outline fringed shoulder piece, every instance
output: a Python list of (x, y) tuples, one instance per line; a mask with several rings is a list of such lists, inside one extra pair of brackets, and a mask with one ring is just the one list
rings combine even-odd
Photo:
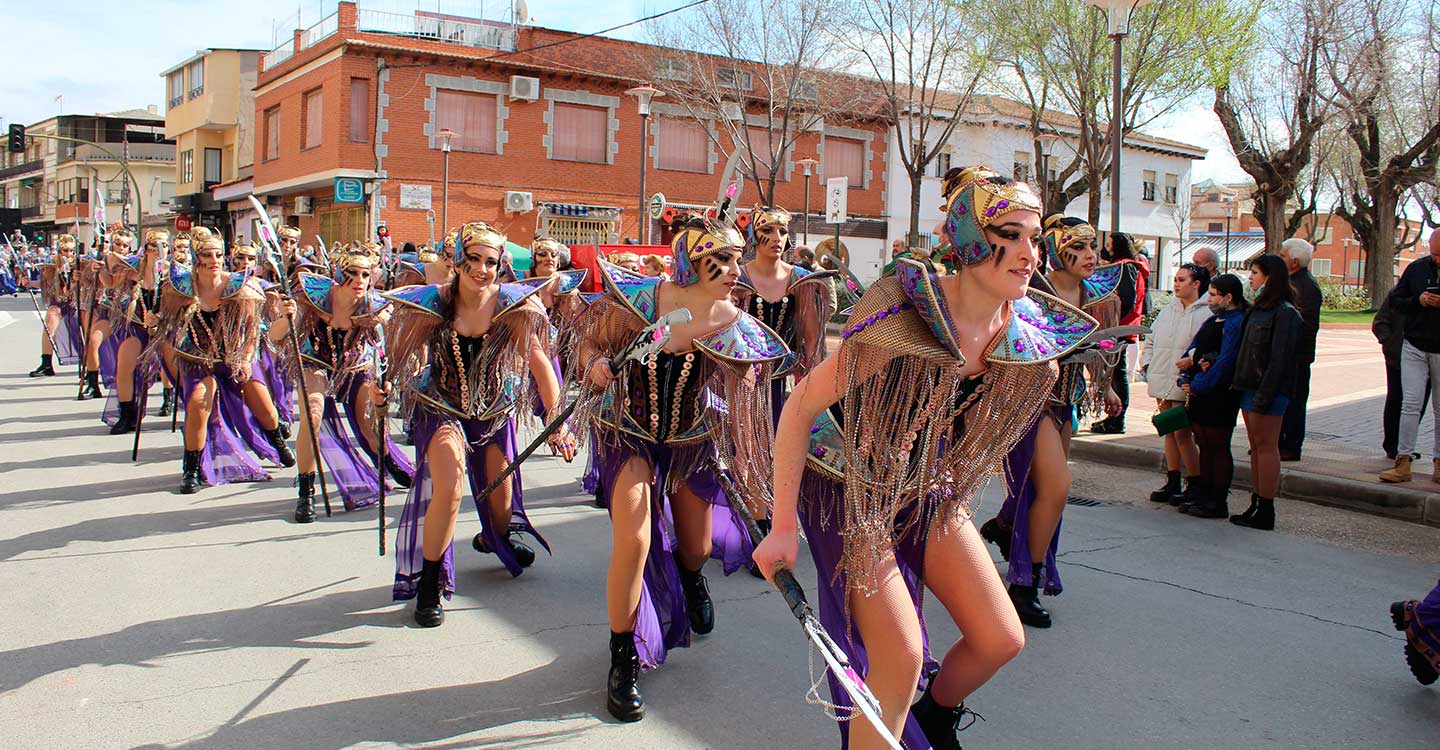
[(961, 365), (963, 361), (935, 336), (930, 325), (916, 310), (913, 300), (902, 287), (898, 275), (883, 278), (870, 286), (860, 300), (853, 306), (842, 337), (845, 343), (860, 346), (878, 347), (891, 350), (896, 353), (938, 360), (952, 360)]
[(496, 306), (491, 318), (492, 324), (511, 312), (526, 307), (526, 302), (550, 283), (550, 279), (530, 279), (520, 281), (500, 283), (497, 293)]
[(1024, 297), (1011, 303), (1010, 316), (1005, 329), (987, 356), (988, 362), (1006, 364), (1036, 364), (1048, 362), (1065, 356), (1078, 347), (1099, 325), (1094, 318), (1057, 297), (1032, 289)]
[(231, 272), (222, 289), (221, 300), (227, 300), (240, 295), (252, 300), (264, 296), (257, 284), (252, 284), (250, 271), (245, 272)]
[(127, 272), (140, 273), (143, 260), (143, 253), (136, 253), (126, 256), (110, 251), (106, 255), (106, 270), (112, 274)]
[(600, 268), (603, 289), (647, 324), (654, 323), (658, 318), (658, 293), (662, 280), (658, 277), (645, 277), (637, 275), (597, 258)]
[(778, 361), (790, 354), (790, 350), (776, 333), (762, 322), (742, 310), (733, 323), (721, 330), (694, 339), (695, 346), (720, 362), (731, 364), (749, 364)]
[(426, 285), (422, 286), (408, 286), (386, 292), (382, 296), (391, 302), (395, 303), (401, 308), (411, 308), (428, 313), (438, 318), (443, 316), (444, 299), (448, 297), (448, 290), (443, 290), (440, 285)]
[(193, 274), (190, 268), (176, 264), (171, 264), (169, 271), (166, 287), (167, 291), (193, 301), (196, 296), (193, 280)]
[(922, 264), (910, 258), (905, 258), (898, 261), (894, 275), (914, 311), (929, 327), (934, 337), (949, 353), (963, 364), (964, 359), (955, 335), (955, 330), (939, 287), (938, 279)]
[(296, 274), (293, 286), (294, 297), (301, 300), (310, 307), (327, 315), (331, 312), (330, 294), (335, 282), (331, 278), (313, 273), (301, 271)]
[(1085, 307), (1088, 308), (1116, 294), (1124, 275), (1124, 263), (1112, 263), (1097, 266), (1093, 274), (1082, 282), (1086, 294)]
[(794, 292), (801, 284), (810, 283), (824, 283), (828, 284), (829, 280), (841, 277), (838, 271), (830, 270), (811, 271), (797, 266), (792, 266), (791, 278), (786, 292)]

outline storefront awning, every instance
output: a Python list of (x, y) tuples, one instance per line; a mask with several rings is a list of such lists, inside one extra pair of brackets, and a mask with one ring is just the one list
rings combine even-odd
[(543, 210), (554, 216), (584, 217), (597, 219), (612, 220), (618, 217), (623, 209), (615, 207), (597, 206), (578, 204), (572, 204), (541, 202), (539, 206)]

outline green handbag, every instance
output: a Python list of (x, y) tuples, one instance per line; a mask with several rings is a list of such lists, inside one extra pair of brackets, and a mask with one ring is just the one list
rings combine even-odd
[(1159, 435), (1164, 436), (1189, 427), (1190, 423), (1187, 410), (1188, 396), (1186, 403), (1175, 406), (1153, 415), (1151, 420)]

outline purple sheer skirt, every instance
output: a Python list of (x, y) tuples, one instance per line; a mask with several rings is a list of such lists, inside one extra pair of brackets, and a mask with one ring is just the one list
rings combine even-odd
[[(278, 464), (279, 457), (244, 400), (240, 384), (234, 381), (227, 366), (220, 364), (214, 367), (216, 394), (208, 423), (200, 470), (201, 478), (208, 485), (218, 485), (236, 482), (267, 481), (272, 477), (255, 458)], [(187, 407), (194, 388), (211, 374), (196, 366), (181, 366), (178, 397), (182, 406)]]
[[(149, 342), (148, 332), (142, 327), (128, 322), (113, 324), (111, 333), (102, 343), (100, 349), (101, 375), (108, 391), (105, 406), (102, 412), (102, 422), (112, 426), (119, 420), (119, 400), (116, 388), (118, 361), (118, 351), (122, 343), (131, 338), (138, 339), (140, 352), (144, 351)], [(141, 366), (138, 360), (132, 372), (133, 396), (137, 402), (143, 402), (150, 387), (159, 378), (151, 369)]]
[(580, 480), (582, 489), (585, 494), (595, 497), (598, 502), (604, 504), (605, 500), (600, 479), (599, 462), (597, 456), (597, 438), (593, 433), (587, 437), (586, 444), (587, 459), (585, 468)]
[(1423, 600), (1405, 602), (1404, 621), (1407, 641), (1438, 671), (1440, 671), (1440, 583), (1438, 583)]
[[(422, 545), (422, 526), (433, 492), (427, 453), (430, 442), (444, 424), (457, 425), (462, 431), (467, 444), (466, 471), (471, 495), (475, 500), (484, 540), (513, 577), (524, 572), (505, 540), (511, 529), (522, 531), (533, 537), (549, 552), (550, 546), (531, 523), (524, 511), (522, 470), (511, 473), (511, 517), (498, 522), (490, 517), (488, 505), (479, 495), (490, 482), (486, 469), (484, 454), (486, 447), (492, 444), (498, 445), (507, 459), (512, 461), (518, 452), (516, 429), (513, 419), (507, 418), (500, 422), (470, 419), (459, 420), (424, 407), (416, 407), (412, 420), (417, 459), (413, 484), (407, 496), (397, 530), (396, 547), (396, 573), (393, 591), (393, 600), (407, 600), (415, 597), (424, 559)], [(441, 586), (444, 597), (450, 599), (455, 589), (453, 540), (442, 556)]]
[[(713, 461), (704, 460), (716, 450), (711, 443), (682, 446), (657, 445), (624, 438), (617, 444), (606, 444), (597, 440), (596, 460), (601, 491), (610, 496), (622, 468), (631, 457), (641, 456), (654, 467), (650, 513), (650, 544), (643, 571), (643, 583), (633, 631), (642, 669), (649, 671), (664, 663), (668, 649), (689, 646), (691, 634), (686, 603), (674, 555), (679, 541), (674, 534), (673, 511), (666, 484), (681, 482), (709, 505), (712, 516), (712, 558), (720, 560), (726, 576), (749, 563), (753, 546), (738, 515), (731, 507), (713, 471)], [(684, 476), (671, 476), (681, 467), (697, 467)]]
[(279, 356), (267, 345), (261, 345), (255, 368), (255, 378), (265, 383), (271, 394), (280, 419), (288, 423), (296, 423), (298, 419), (294, 384), (288, 376), (287, 368)]
[[(1030, 585), (1032, 580), (1032, 559), (1029, 546), (1029, 528), (1030, 511), (1036, 495), (1030, 472), (1034, 459), (1036, 438), (1040, 423), (1038, 419), (1005, 459), (1004, 469), (1007, 485), (1007, 497), (995, 519), (1003, 533), (1011, 538), (1009, 564), (1005, 579), (1008, 584)], [(1046, 595), (1056, 596), (1063, 591), (1056, 561), (1056, 556), (1064, 516), (1058, 522), (1044, 561), (1043, 576), (1043, 590)]]
[(78, 364), (81, 354), (84, 350), (83, 334), (76, 308), (69, 302), (49, 305), (60, 309), (60, 320), (53, 334), (54, 355), (56, 363), (67, 366)]
[[(328, 479), (338, 489), (345, 509), (349, 511), (370, 506), (378, 501), (380, 472), (379, 459), (364, 436), (359, 420), (365, 417), (366, 405), (359, 402), (362, 397), (361, 387), (372, 378), (368, 375), (350, 377), (338, 398), (325, 398), (317, 439)], [(402, 470), (413, 478), (415, 471), (413, 464), (385, 430), (388, 454)], [(301, 434), (298, 438), (308, 440), (308, 435)], [(343, 419), (339, 407), (344, 404)]]
[[(847, 655), (855, 671), (863, 678), (868, 674), (869, 666), (866, 648), (858, 629), (853, 627), (847, 613), (847, 579), (840, 567), (844, 541), (839, 519), (843, 511), (843, 485), (807, 468), (803, 475), (799, 500), (799, 520), (816, 567), (818, 591), (813, 599), (819, 619), (833, 640)], [(922, 688), (928, 676), (938, 670), (938, 664), (930, 655), (928, 634), (922, 608), (925, 554), (927, 543), (927, 534), (917, 526), (900, 538), (895, 549), (896, 562), (910, 594), (924, 639), (922, 678), (917, 690)], [(929, 750), (931, 746), (914, 718), (909, 717), (900, 740), (908, 750)], [(833, 674), (827, 674), (831, 696), (837, 715), (845, 716), (854, 708), (849, 696)], [(849, 721), (837, 721), (842, 748), (848, 748)], [(852, 721), (866, 721), (858, 717)]]

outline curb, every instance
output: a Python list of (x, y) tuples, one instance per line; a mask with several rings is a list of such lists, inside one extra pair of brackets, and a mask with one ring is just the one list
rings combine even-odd
[[(1283, 496), (1317, 504), (1440, 527), (1440, 495), (1397, 486), (1366, 482), (1290, 469), (1281, 469), (1280, 492)], [(1112, 465), (1131, 467), (1159, 467), (1164, 461), (1163, 449), (1118, 444), (1113, 441), (1078, 439), (1071, 442), (1072, 457)], [(1250, 467), (1247, 461), (1235, 460), (1234, 486), (1250, 489)]]

